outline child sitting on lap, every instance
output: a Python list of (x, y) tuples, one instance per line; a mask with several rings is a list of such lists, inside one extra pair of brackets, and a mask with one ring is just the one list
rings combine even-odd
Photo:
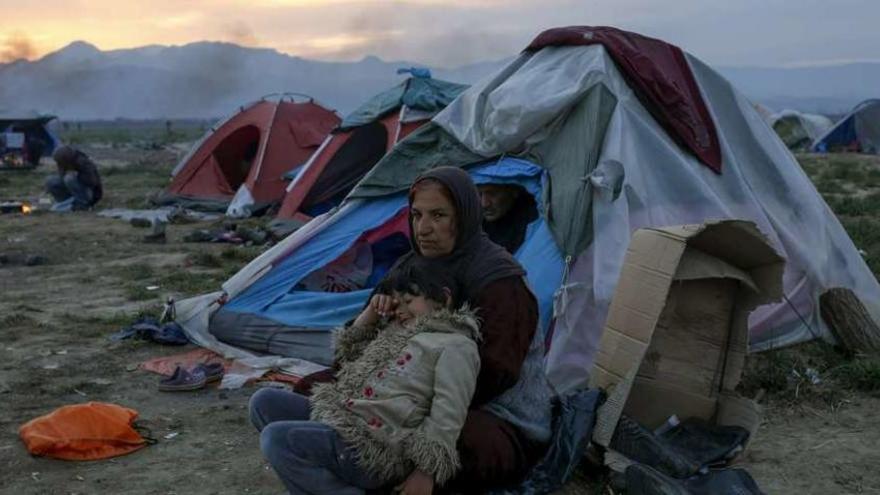
[[(478, 339), (479, 327), (474, 314), (466, 308), (454, 309), (454, 283), (441, 273), (433, 273), (422, 267), (413, 266), (392, 272), (351, 326), (338, 330), (336, 337), (337, 381), (315, 385), (310, 402), (298, 394), (267, 389), (254, 395), (251, 406), (253, 422), (263, 431), (260, 445), (291, 493), (355, 493), (403, 481), (404, 491), (427, 491), (453, 477), (460, 465), (455, 444), (466, 418), (479, 369)], [(274, 406), (266, 406), (271, 394)], [(283, 402), (289, 403), (285, 414)]]

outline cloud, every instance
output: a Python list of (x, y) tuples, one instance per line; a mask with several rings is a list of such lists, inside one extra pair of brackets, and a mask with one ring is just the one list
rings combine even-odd
[[(611, 25), (669, 41), (715, 65), (761, 65), (808, 64), (815, 60), (874, 59), (880, 39), (875, 20), (880, 16), (880, 3), (875, 0), (798, 0), (797, 9), (784, 0), (740, 0), (723, 3), (700, 0), (440, 0), (177, 0), (155, 0), (149, 3), (108, 0), (46, 0), (42, 2), (22, 2), (5, 12), (0, 37), (9, 36), (9, 29), (30, 33), (38, 53), (26, 53), (31, 57), (59, 48), (76, 39), (86, 39), (104, 50), (152, 44), (180, 44), (204, 40), (224, 40), (251, 46), (271, 47), (295, 56), (333, 60), (356, 60), (372, 54), (388, 60), (406, 60), (439, 66), (455, 66), (481, 60), (507, 58), (522, 49), (538, 32), (551, 27), (570, 25)], [(7, 42), (0, 47), (3, 57), (24, 53)]]
[(0, 45), (0, 62), (9, 62), (20, 59), (33, 59), (38, 53), (32, 41), (23, 32), (14, 32), (7, 36), (5, 40)]

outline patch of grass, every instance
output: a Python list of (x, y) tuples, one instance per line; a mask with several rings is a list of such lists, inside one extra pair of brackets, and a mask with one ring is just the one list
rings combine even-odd
[(141, 280), (151, 278), (154, 276), (155, 272), (154, 268), (150, 265), (146, 263), (133, 263), (133, 264), (121, 266), (116, 269), (116, 275), (125, 280)]
[(824, 195), (829, 194), (838, 194), (845, 193), (846, 189), (837, 181), (832, 179), (826, 179), (822, 178), (814, 182), (818, 191)]
[(158, 298), (157, 292), (148, 290), (142, 285), (127, 285), (126, 288), (126, 295), (129, 301), (144, 301)]
[(178, 271), (161, 278), (159, 282), (162, 287), (190, 295), (194, 295), (217, 290), (222, 283), (226, 278), (223, 274), (211, 273), (197, 273), (186, 271)]
[[(742, 394), (748, 397), (754, 397), (759, 390), (763, 390), (773, 399), (788, 403), (797, 403), (802, 401), (838, 404), (846, 388), (837, 384), (830, 370), (837, 369), (850, 361), (847, 354), (828, 344), (820, 341), (813, 341), (801, 345), (749, 355), (739, 388)], [(819, 383), (813, 383), (813, 377), (819, 377)]]
[(855, 216), (870, 216), (875, 217), (880, 216), (880, 193), (874, 193), (859, 197), (845, 196), (838, 198), (829, 199), (829, 204), (838, 215)]
[(187, 258), (188, 262), (195, 266), (210, 268), (219, 268), (223, 266), (223, 262), (220, 257), (212, 253), (201, 251), (199, 252), (190, 254)]
[(68, 312), (61, 315), (61, 319), (66, 322), (94, 327), (98, 330), (105, 331), (109, 329), (118, 329), (126, 327), (139, 318), (146, 316), (158, 317), (161, 313), (163, 305), (158, 303), (143, 307), (137, 311), (127, 312), (121, 311), (107, 315), (103, 315), (72, 313)]
[(25, 313), (17, 312), (13, 312), (0, 317), (0, 328), (7, 328), (19, 326), (34, 325), (37, 323), (35, 319)]
[(876, 357), (864, 357), (862, 358), (857, 358), (840, 366), (831, 372), (842, 384), (857, 390), (874, 393), (880, 393), (880, 358)]
[(67, 122), (61, 133), (61, 137), (65, 142), (75, 144), (99, 143), (108, 144), (115, 147), (127, 145), (139, 146), (148, 149), (155, 145), (166, 145), (176, 143), (191, 142), (202, 136), (210, 125), (210, 121), (173, 121), (169, 131), (164, 120), (146, 121), (136, 121), (118, 120), (113, 121)]
[(864, 183), (865, 187), (880, 187), (880, 169), (872, 168), (866, 173), (866, 177)]
[(243, 262), (248, 262), (255, 258), (258, 254), (253, 253), (249, 250), (244, 248), (230, 247), (225, 249), (220, 253), (220, 257), (224, 260), (228, 261)]
[(845, 155), (832, 154), (828, 156), (828, 161), (827, 165), (823, 171), (823, 177), (860, 184), (866, 177), (866, 172), (860, 161), (856, 158)]
[(870, 218), (862, 217), (860, 218), (849, 218), (841, 219), (841, 223), (857, 247), (864, 249), (880, 244), (880, 218)]

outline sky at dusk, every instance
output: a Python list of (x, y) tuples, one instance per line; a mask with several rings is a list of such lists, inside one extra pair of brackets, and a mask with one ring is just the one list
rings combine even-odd
[(95, 0), (0, 1), (0, 60), (34, 59), (80, 39), (107, 50), (155, 44), (178, 45), (204, 40), (232, 42), (247, 46), (269, 48), (292, 55), (325, 60), (357, 60), (372, 54), (387, 60), (405, 60), (448, 67), (507, 57), (522, 49), (538, 32), (550, 27), (569, 25), (610, 25), (670, 41), (710, 63), (727, 66), (805, 66), (860, 61), (880, 61), (880, 31), (876, 28), (880, 13), (880, 0), (402, 0), (159, 0), (131, 2)]

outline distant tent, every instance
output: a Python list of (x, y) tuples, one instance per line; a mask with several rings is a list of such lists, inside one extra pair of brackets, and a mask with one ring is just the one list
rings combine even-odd
[[(611, 28), (570, 27), (547, 30), (507, 66), (467, 90), (430, 121), (397, 145), (363, 178), (336, 210), (320, 215), (254, 260), (222, 285), (222, 291), (177, 302), (178, 320), (193, 341), (233, 357), (246, 357), (251, 351), (290, 356), (328, 364), (333, 361), (332, 330), (357, 315), (376, 283), (400, 255), (408, 250), (407, 190), (422, 171), (441, 165), (464, 167), (477, 183), (518, 184), (539, 203), (539, 216), (529, 225), (523, 244), (514, 255), (524, 267), (539, 304), (540, 330), (546, 341), (546, 373), (560, 393), (587, 385), (630, 238), (637, 229), (693, 224), (722, 219), (741, 219), (753, 222), (787, 261), (783, 278), (784, 300), (757, 308), (749, 318), (751, 350), (763, 350), (830, 335), (819, 311), (819, 296), (833, 286), (853, 289), (875, 318), (880, 315), (880, 286), (848, 235), (796, 161), (748, 101), (726, 79), (694, 57), (664, 42)], [(651, 291), (651, 274), (646, 272), (644, 290)], [(726, 243), (723, 238), (705, 239), (711, 245)], [(337, 292), (341, 278), (348, 292)]]
[(833, 125), (833, 121), (822, 115), (804, 113), (794, 110), (784, 110), (771, 117), (771, 125), (789, 149), (796, 150), (809, 150), (815, 141)]
[(355, 184), (397, 143), (444, 108), (468, 86), (434, 79), (426, 74), (421, 77), (412, 77), (370, 99), (345, 118), (343, 122), (327, 136), (318, 151), (301, 167), (293, 171), (293, 179), (288, 187), (276, 220), (273, 224), (277, 231), (289, 231), (301, 225), (314, 216), (338, 205)]
[(0, 113), (0, 168), (4, 168), (4, 164), (14, 164), (21, 167), (34, 167), (39, 165), (41, 157), (51, 155), (56, 147), (60, 145), (60, 141), (51, 128), (50, 123), (55, 120), (57, 116), (36, 114), (30, 115), (8, 114)]
[(340, 120), (336, 113), (310, 100), (303, 102), (294, 101), (293, 96), (286, 93), (275, 100), (264, 98), (244, 107), (232, 116), (211, 129), (178, 164), (172, 173), (173, 179), (167, 190), (156, 200), (160, 204), (178, 204), (203, 210), (226, 211), (229, 216), (245, 217), (280, 201), (284, 193), (285, 183), (283, 175), (295, 165), (304, 163), (322, 142), (329, 131), (339, 124)]
[(875, 154), (880, 153), (880, 99), (865, 100), (855, 107), (852, 111), (816, 140), (812, 147), (813, 151), (821, 152), (830, 151), (848, 151)]

